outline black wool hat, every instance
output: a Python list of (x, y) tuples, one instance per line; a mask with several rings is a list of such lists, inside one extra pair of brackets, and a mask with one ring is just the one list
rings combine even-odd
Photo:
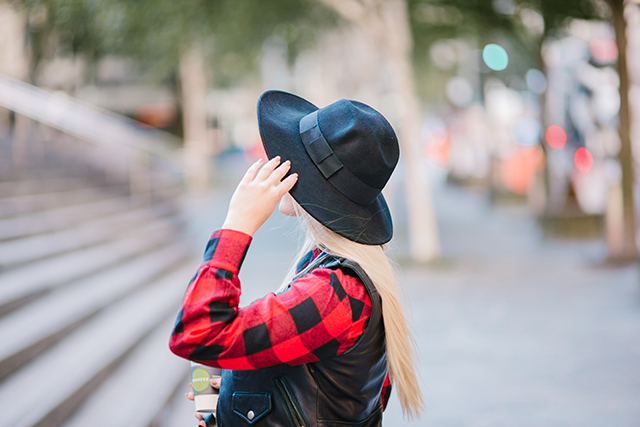
[(263, 144), (269, 159), (279, 155), (284, 160), (291, 160), (291, 173), (298, 173), (299, 178), (290, 193), (302, 208), (322, 224), (337, 233), (355, 242), (371, 245), (379, 245), (389, 241), (393, 233), (392, 219), (386, 202), (381, 192), (393, 172), (399, 157), (398, 141), (394, 131), (389, 123), (379, 112), (360, 102), (343, 99), (320, 109), (302, 98), (287, 92), (277, 91), (267, 91), (259, 98), (257, 106), (258, 123)]

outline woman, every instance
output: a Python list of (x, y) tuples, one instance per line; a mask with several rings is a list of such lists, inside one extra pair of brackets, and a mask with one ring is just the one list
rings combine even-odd
[[(385, 118), (371, 107), (355, 101), (341, 100), (321, 109), (294, 94), (268, 90), (258, 100), (258, 122), (262, 140), (270, 161), (263, 165), (260, 160), (249, 168), (233, 195), (223, 228), (213, 234), (205, 252), (205, 261), (187, 289), (170, 343), (171, 351), (182, 357), (223, 369), (217, 416), (220, 427), (241, 425), (272, 426), (380, 426), (391, 389), (391, 377), (403, 410), (410, 418), (422, 411), (422, 398), (415, 375), (413, 342), (405, 319), (391, 265), (381, 246), (392, 238), (392, 219), (381, 191), (397, 164), (399, 150), (395, 133)], [(241, 289), (237, 275), (252, 237), (280, 202), (279, 210), (284, 214), (299, 216), (307, 235), (297, 267), (292, 269), (278, 294), (269, 294), (245, 308), (237, 308)]]

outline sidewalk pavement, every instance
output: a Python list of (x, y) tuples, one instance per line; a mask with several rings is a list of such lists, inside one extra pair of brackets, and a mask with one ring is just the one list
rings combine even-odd
[[(601, 242), (544, 241), (527, 207), (492, 208), (483, 194), (464, 189), (440, 186), (434, 194), (444, 255), (441, 261), (426, 267), (407, 265), (401, 266), (400, 279), (419, 350), (421, 383), (426, 402), (426, 412), (420, 420), (411, 422), (404, 420), (395, 394), (384, 416), (384, 426), (490, 427), (636, 427), (640, 425), (640, 279), (637, 265), (611, 269), (603, 264), (605, 249)], [(296, 220), (275, 213), (256, 235), (240, 275), (243, 286), (241, 304), (245, 305), (278, 287), (296, 251)], [(204, 247), (209, 233), (221, 225), (232, 190), (222, 190), (211, 197), (192, 201), (192, 231)], [(402, 221), (398, 221), (398, 252), (403, 253)]]
[(403, 425), (455, 427), (567, 427), (640, 426), (640, 280), (637, 266), (609, 269), (602, 264), (606, 249), (601, 242), (551, 242), (543, 240), (532, 216), (525, 207), (492, 209), (483, 195), (456, 188), (442, 188), (434, 195), (445, 260), (431, 268), (403, 268), (401, 277), (410, 309), (421, 357), (420, 364), (427, 411), (418, 423), (403, 422), (397, 402), (392, 400), (384, 422), (389, 426)]

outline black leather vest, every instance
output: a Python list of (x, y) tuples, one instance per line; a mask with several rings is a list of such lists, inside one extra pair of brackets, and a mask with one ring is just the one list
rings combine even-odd
[(365, 272), (355, 262), (329, 257), (315, 268), (349, 269), (356, 273), (364, 283), (372, 303), (372, 311), (368, 326), (356, 344), (344, 353), (331, 359), (296, 366), (282, 365), (257, 370), (239, 371), (223, 371), (217, 414), (219, 427), (253, 426), (286, 427), (307, 427), (350, 426), (365, 427), (382, 426), (382, 409), (380, 401), (380, 394), (387, 371), (386, 363), (385, 340), (380, 296)]

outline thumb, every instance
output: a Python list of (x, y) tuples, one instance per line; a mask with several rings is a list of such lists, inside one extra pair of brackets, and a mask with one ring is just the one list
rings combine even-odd
[(218, 389), (220, 388), (221, 384), (221, 378), (219, 377), (215, 377), (217, 378), (212, 378), (210, 382), (212, 387)]

